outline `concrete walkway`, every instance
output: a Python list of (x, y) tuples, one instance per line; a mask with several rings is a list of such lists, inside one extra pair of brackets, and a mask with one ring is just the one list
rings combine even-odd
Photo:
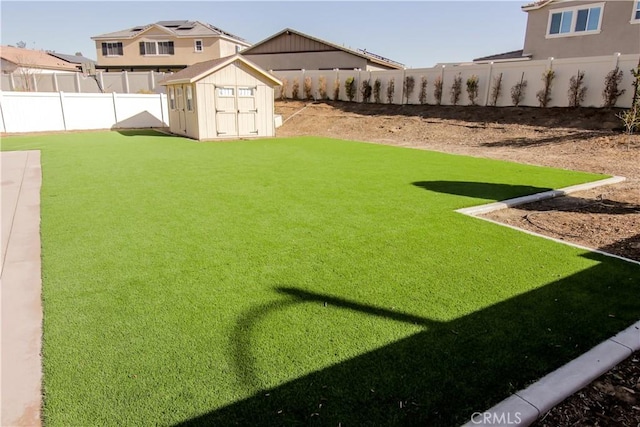
[(2, 186), (1, 205), (1, 235), (2, 243), (0, 283), (1, 353), (0, 425), (5, 426), (41, 426), (41, 392), (42, 369), (41, 359), (42, 337), (40, 213), (40, 190), (42, 181), (39, 151), (0, 152)]

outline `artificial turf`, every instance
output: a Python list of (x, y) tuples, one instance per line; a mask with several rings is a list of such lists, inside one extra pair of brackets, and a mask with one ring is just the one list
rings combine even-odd
[(482, 411), (640, 318), (640, 267), (454, 213), (455, 209), (599, 179), (597, 175), (424, 151), (312, 137), (205, 143), (143, 131), (82, 133), (4, 138), (2, 150), (42, 149), (43, 184), (41, 205), (43, 260), (44, 342), (44, 419), (47, 426), (88, 425), (451, 425), (467, 421), (473, 411)]

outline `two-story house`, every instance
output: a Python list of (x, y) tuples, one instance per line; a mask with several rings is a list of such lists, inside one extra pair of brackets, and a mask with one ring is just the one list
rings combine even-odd
[(528, 13), (527, 26), (522, 56), (529, 56), (533, 59), (545, 59), (549, 57), (562, 58), (611, 55), (617, 52), (624, 54), (640, 54), (640, 0), (584, 1), (545, 0), (523, 6), (522, 10)]
[(628, 54), (640, 54), (640, 0), (614, 0), (586, 1), (564, 0), (542, 0), (522, 6), (522, 10), (527, 13), (527, 24), (523, 49), (474, 59), (474, 62), (508, 61), (528, 59), (567, 58), (611, 55), (615, 53)]
[(109, 71), (177, 71), (195, 63), (228, 56), (250, 46), (249, 42), (212, 25), (198, 21), (180, 20), (176, 21), (160, 21), (155, 23), (91, 37), (96, 42), (97, 60), (97, 67)]

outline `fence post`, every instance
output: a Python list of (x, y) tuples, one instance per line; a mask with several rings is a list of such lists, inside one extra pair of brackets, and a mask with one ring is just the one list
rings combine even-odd
[(30, 76), (33, 84), (33, 92), (38, 92), (38, 88), (36, 76), (37, 75), (33, 74)]
[(163, 124), (163, 128), (165, 123), (164, 116), (164, 105), (162, 93), (159, 94), (160, 106), (161, 120)]
[(155, 85), (154, 70), (150, 70), (149, 75), (149, 85), (150, 91), (154, 91), (155, 89)]
[(15, 84), (14, 77), (13, 73), (10, 73), (9, 76), (10, 89), (11, 91), (15, 91)]
[(77, 73), (75, 75), (75, 88), (77, 93), (81, 93), (81, 86), (80, 79), (80, 75), (81, 74)]
[(54, 92), (59, 92), (59, 86), (57, 77), (57, 73), (53, 72), (52, 75), (53, 88)]
[(104, 93), (104, 87), (103, 72), (101, 71), (97, 73), (98, 75), (99, 87), (100, 85), (99, 89)]
[(487, 88), (486, 86), (484, 105), (482, 106), (487, 106), (489, 101), (490, 88), (491, 88), (493, 66), (494, 62), (492, 60), (488, 65), (489, 67), (487, 77)]
[(116, 102), (116, 96), (117, 96), (116, 92), (114, 92), (112, 93), (112, 97), (114, 116), (114, 125), (118, 123), (117, 111)]
[(122, 72), (123, 86), (124, 93), (129, 93), (129, 86), (128, 73), (126, 70)]
[(64, 94), (61, 90), (59, 93), (59, 94), (61, 113), (63, 123), (63, 127), (65, 131), (67, 130), (66, 119), (65, 115), (64, 102)]
[(619, 52), (615, 52), (617, 53), (614, 53), (613, 69), (616, 69), (619, 65), (619, 59), (621, 55), (621, 53)]
[(2, 91), (0, 91), (0, 117), (2, 121), (2, 132), (7, 132), (3, 109), (2, 104)]

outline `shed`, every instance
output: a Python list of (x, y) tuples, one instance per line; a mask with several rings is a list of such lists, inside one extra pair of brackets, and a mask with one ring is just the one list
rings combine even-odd
[(274, 112), (274, 87), (282, 85), (278, 79), (242, 56), (237, 54), (231, 56), (198, 63), (188, 67), (174, 74), (160, 83), (167, 87), (170, 131), (175, 134), (183, 135), (199, 140), (209, 140), (244, 137), (269, 137), (275, 135)]

